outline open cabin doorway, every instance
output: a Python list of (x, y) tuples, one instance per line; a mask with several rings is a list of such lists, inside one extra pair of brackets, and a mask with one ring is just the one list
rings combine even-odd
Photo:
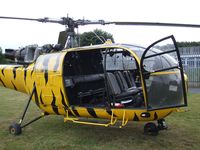
[(64, 60), (63, 74), (65, 87), (68, 98), (70, 105), (76, 106), (89, 107), (105, 107), (109, 106), (115, 108), (144, 108), (144, 100), (141, 86), (139, 70), (139, 66), (135, 58), (126, 50), (122, 48), (102, 48), (100, 49), (84, 50), (76, 51), (72, 51), (67, 53)]

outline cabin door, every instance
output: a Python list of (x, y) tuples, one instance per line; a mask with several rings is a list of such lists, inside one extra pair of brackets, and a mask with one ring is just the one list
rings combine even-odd
[(186, 89), (186, 84), (185, 80), (179, 52), (176, 43), (174, 36), (170, 36), (157, 41), (150, 45), (145, 51), (142, 56), (141, 61), (142, 79), (144, 86), (145, 96), (147, 104), (147, 110), (151, 110), (176, 107), (187, 106)]

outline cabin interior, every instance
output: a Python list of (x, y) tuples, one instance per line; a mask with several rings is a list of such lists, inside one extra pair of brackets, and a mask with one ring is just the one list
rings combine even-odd
[(128, 51), (121, 49), (117, 49), (114, 48), (110, 49), (102, 49), (88, 50), (76, 51), (68, 52), (65, 57), (64, 62), (63, 72), (65, 88), (69, 101), (70, 105), (78, 106), (91, 107), (103, 107), (110, 106), (116, 108), (139, 108), (144, 107), (144, 100), (142, 91), (140, 78), (139, 71), (139, 67), (134, 57), (132, 57)]

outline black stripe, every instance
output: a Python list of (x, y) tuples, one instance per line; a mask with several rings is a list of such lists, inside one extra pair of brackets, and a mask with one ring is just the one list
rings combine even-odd
[(33, 87), (37, 86), (35, 84), (35, 80), (33, 83)]
[(68, 115), (73, 116), (74, 116), (72, 112), (69, 110), (68, 111)]
[(77, 117), (80, 117), (80, 115), (77, 110), (76, 110), (74, 106), (72, 106), (72, 109), (71, 109)]
[(154, 114), (154, 120), (157, 120), (158, 118), (158, 116), (156, 112)]
[(87, 108), (88, 113), (93, 117), (96, 118), (98, 118), (96, 114), (96, 113), (93, 108)]
[(65, 102), (64, 95), (61, 89), (60, 88), (61, 97), (62, 101), (61, 99), (63, 106), (64, 104), (65, 108), (68, 108), (67, 104)]
[(17, 90), (17, 89), (14, 83), (11, 81), (12, 84), (15, 90)]
[(58, 107), (56, 105), (56, 98), (52, 90), (52, 95), (53, 99), (51, 105), (54, 112), (59, 115)]
[(0, 77), (0, 82), (2, 82), (3, 86), (6, 87), (4, 83), (1, 79)]
[(19, 67), (14, 67), (13, 70), (13, 76), (15, 80), (16, 77), (16, 69)]
[(3, 67), (1, 71), (3, 76), (5, 76), (4, 73), (4, 71), (6, 67)]
[(56, 65), (55, 63), (53, 70), (54, 72), (59, 71), (57, 70), (59, 66), (60, 56), (61, 55), (57, 55), (56, 61)]
[(46, 116), (51, 114), (47, 112), (44, 112), (44, 116), (45, 114)]
[(34, 71), (32, 68), (31, 73), (31, 78)]
[[(40, 107), (39, 102), (37, 90), (35, 87), (35, 95), (34, 93), (35, 97), (35, 102), (38, 107)], [(35, 86), (35, 82), (34, 84), (33, 88)]]
[[(107, 113), (111, 116), (112, 116), (112, 111), (110, 110), (106, 110)], [(116, 117), (118, 117), (114, 114), (113, 112), (113, 116)]]
[(45, 70), (44, 75), (45, 80), (45, 84), (47, 84), (48, 80), (48, 72), (49, 71)]
[(44, 105), (44, 103), (42, 97), (42, 92), (41, 90), (40, 96), (40, 100), (42, 105)]
[(26, 85), (26, 79), (27, 73), (27, 69), (25, 67), (24, 72), (24, 81)]
[(135, 112), (134, 115), (133, 121), (139, 121), (139, 119), (137, 115), (136, 114)]
[(73, 111), (76, 116), (79, 117), (80, 117), (80, 115), (77, 110), (74, 109)]
[(45, 82), (47, 85), (48, 79), (48, 65), (50, 58), (50, 56), (46, 56), (43, 61), (43, 69), (42, 69), (44, 73)]

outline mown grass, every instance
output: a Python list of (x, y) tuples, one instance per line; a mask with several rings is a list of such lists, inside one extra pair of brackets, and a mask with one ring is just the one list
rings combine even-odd
[[(152, 149), (156, 150), (165, 149), (169, 150), (173, 149), (178, 150), (199, 150), (200, 146), (200, 94), (189, 94), (189, 106), (188, 108), (190, 111), (183, 113), (175, 113), (166, 118), (169, 128), (167, 131), (161, 131), (158, 136), (155, 137), (143, 135), (143, 127), (144, 123), (130, 122), (126, 127), (121, 129), (114, 127), (107, 128), (96, 126), (91, 126), (69, 123), (63, 123), (63, 117), (59, 116), (49, 116), (38, 121), (25, 128), (20, 136), (14, 136), (9, 134), (8, 129), (9, 125), (14, 121), (17, 121), (23, 110), (27, 99), (26, 95), (2, 88), (0, 88), (0, 150), (20, 150), (24, 149), (37, 150), (44, 150), (85, 149), (103, 150), (128, 149)], [(25, 120), (30, 119), (40, 114), (38, 108), (32, 103)]]

